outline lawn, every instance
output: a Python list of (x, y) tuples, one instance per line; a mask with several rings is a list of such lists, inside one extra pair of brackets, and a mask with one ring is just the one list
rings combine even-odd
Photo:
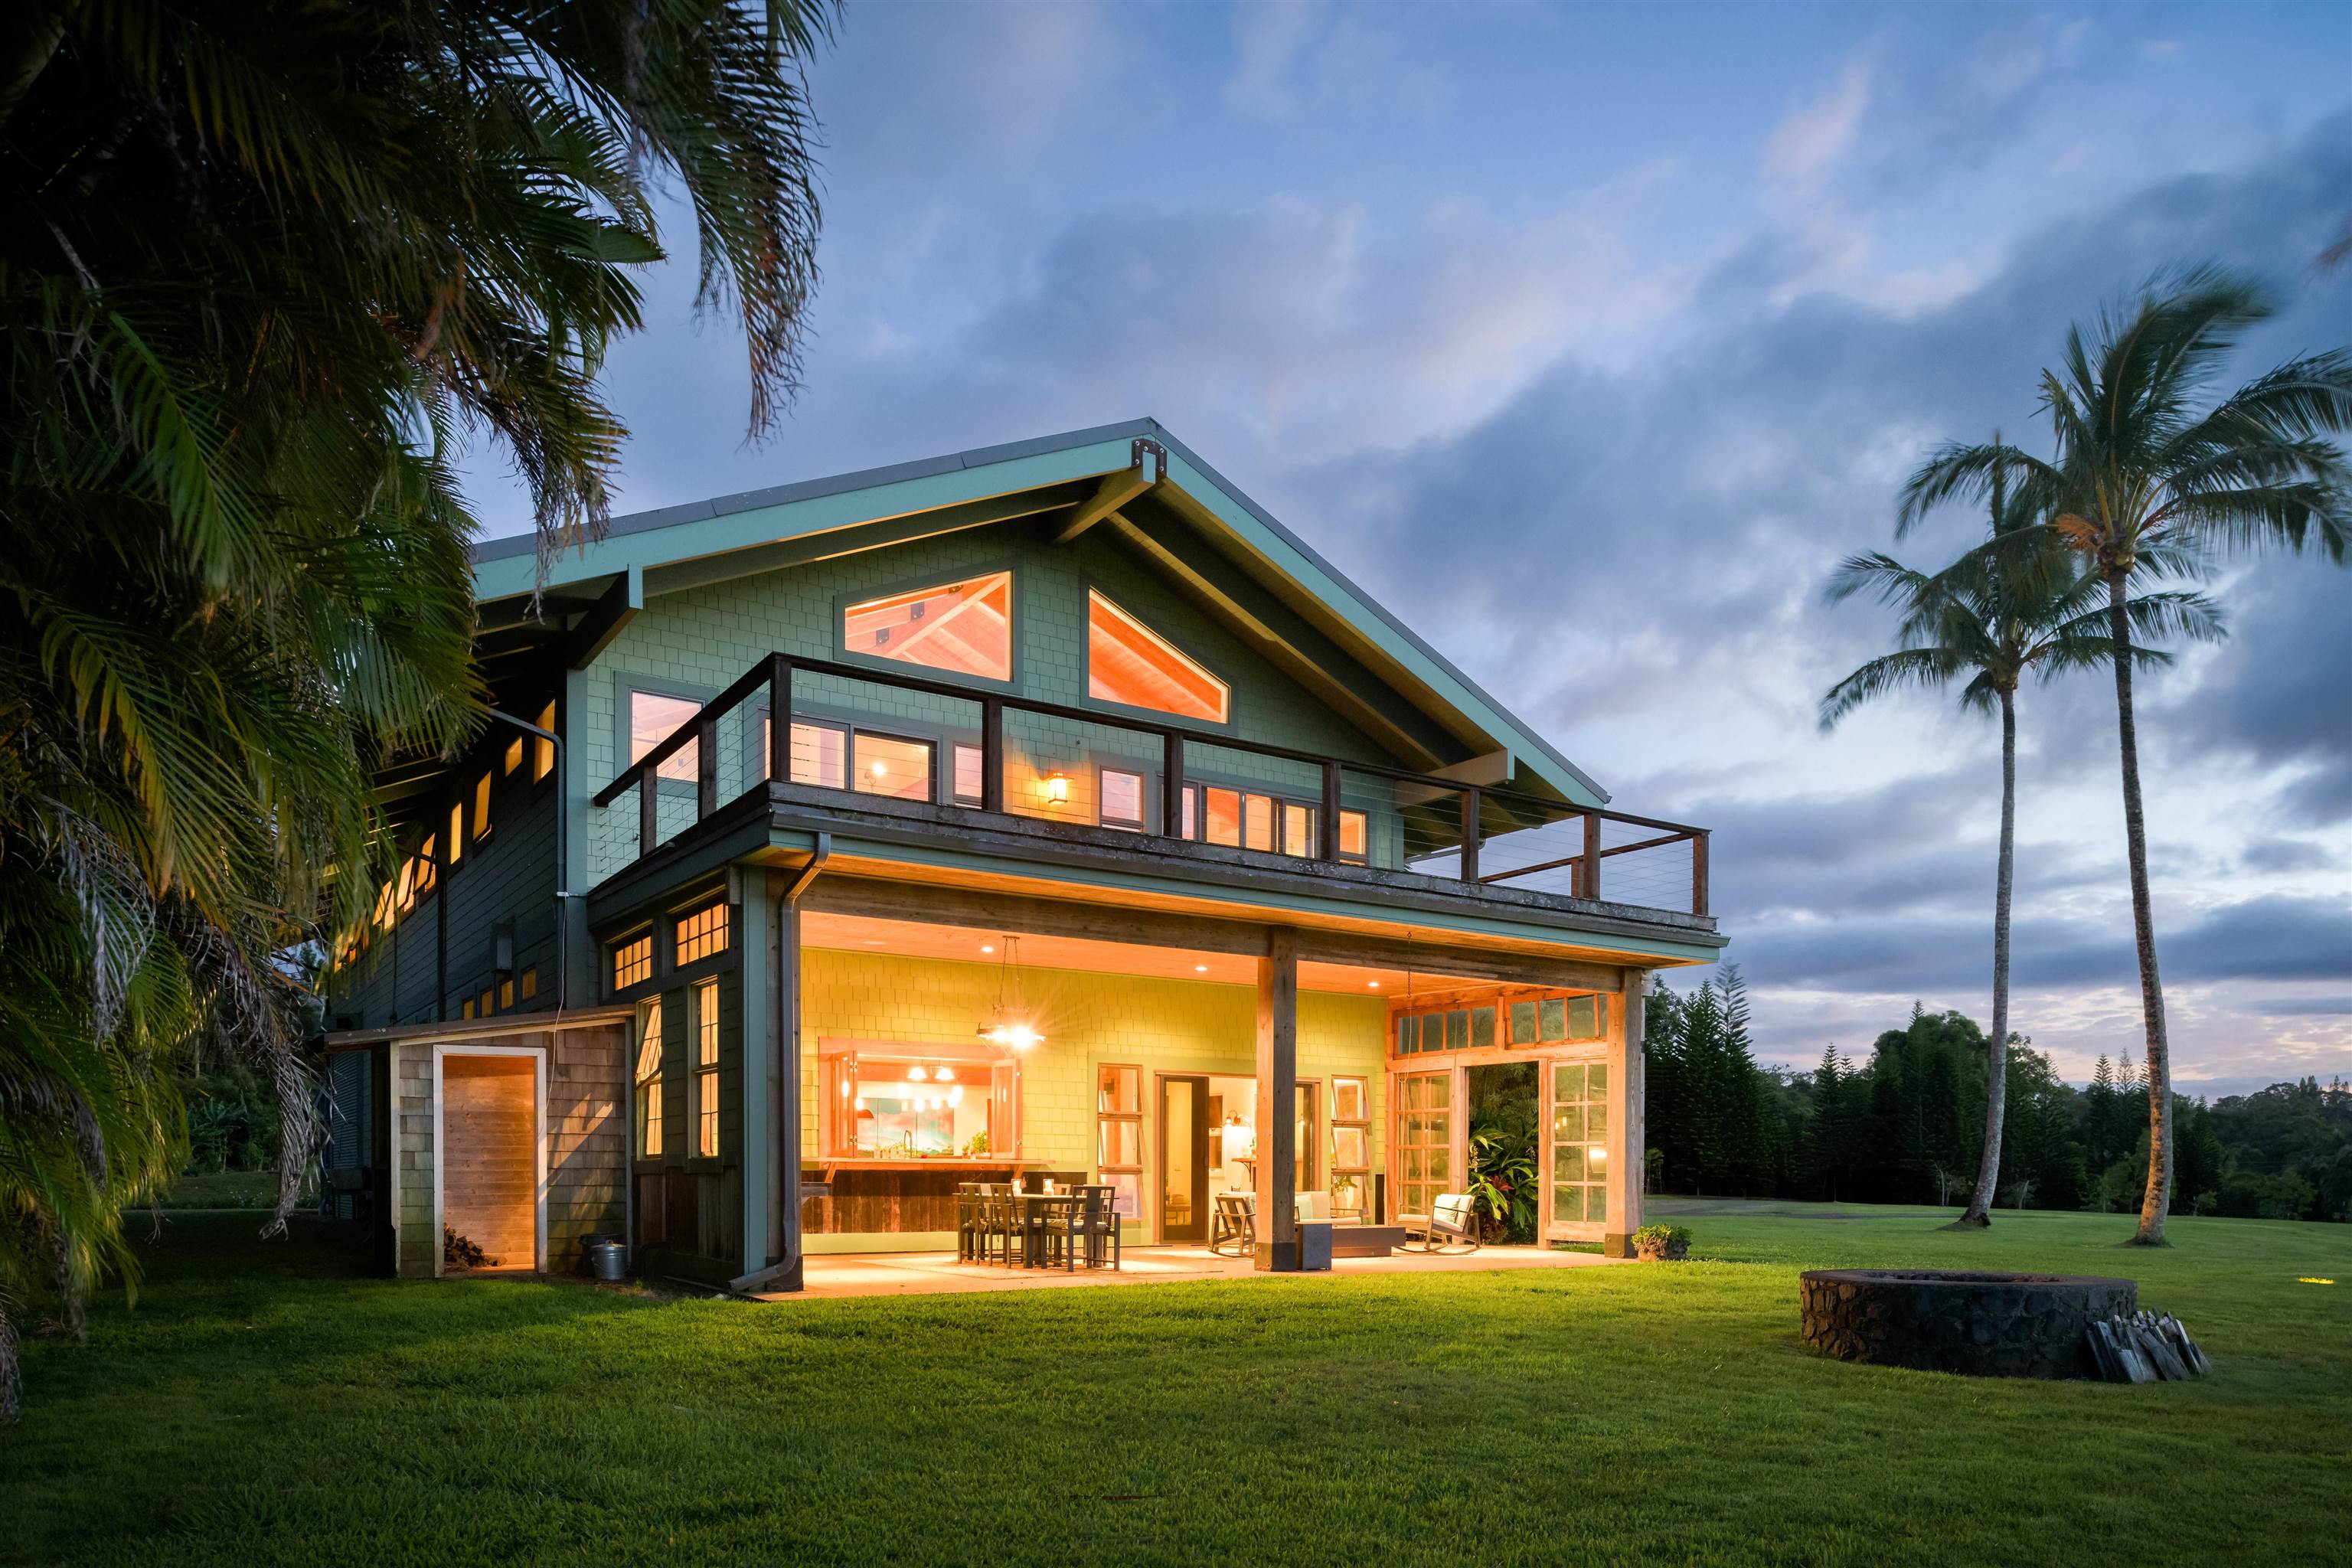
[[(29, 1345), (25, 1422), (0, 1440), (0, 1506), (9, 1562), (956, 1563), (2305, 1563), (2344, 1552), (2352, 1524), (2352, 1226), (2180, 1219), (2168, 1251), (2118, 1248), (2126, 1217), (2005, 1214), (1989, 1235), (1940, 1233), (1938, 1211), (1700, 1205), (1694, 1263), (1514, 1274), (1324, 1278), (766, 1306), (500, 1280), (404, 1284), (360, 1278), (309, 1243), (257, 1246), (247, 1215), (168, 1215), (136, 1313), (101, 1305), (87, 1349), (47, 1339)], [(2192, 1327), (2217, 1363), (2209, 1381), (2145, 1387), (1988, 1381), (1844, 1365), (1811, 1355), (1796, 1339), (1794, 1272), (1807, 1265), (1944, 1266), (2124, 1273)]]
[(268, 1209), (274, 1207), (280, 1188), (277, 1171), (226, 1171), (183, 1173), (159, 1202), (158, 1206), (172, 1209), (232, 1208), (236, 1209)]

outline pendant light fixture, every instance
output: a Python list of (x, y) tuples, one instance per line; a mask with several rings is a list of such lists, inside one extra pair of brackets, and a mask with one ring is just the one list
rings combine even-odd
[(1024, 1052), (1043, 1042), (1043, 1036), (1036, 1030), (1022, 997), (1018, 957), (1018, 938), (1008, 935), (1002, 940), (1003, 959), (1000, 964), (999, 991), (992, 1016), (978, 1028), (979, 1037), (995, 1046)]

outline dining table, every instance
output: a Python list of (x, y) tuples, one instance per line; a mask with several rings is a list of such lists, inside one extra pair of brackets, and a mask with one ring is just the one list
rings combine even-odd
[(1065, 1270), (1075, 1271), (1078, 1219), (1083, 1204), (1082, 1194), (1073, 1192), (1055, 1193), (1025, 1193), (1015, 1195), (1023, 1209), (1024, 1258), (1024, 1267), (1044, 1267), (1051, 1258), (1050, 1237), (1058, 1231), (1064, 1239), (1063, 1257)]

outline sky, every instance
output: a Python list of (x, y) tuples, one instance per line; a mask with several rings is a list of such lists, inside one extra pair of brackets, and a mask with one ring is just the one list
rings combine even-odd
[[(2167, 266), (2208, 258), (2261, 274), (2282, 309), (2244, 347), (2244, 374), (2352, 340), (2352, 270), (2315, 264), (2352, 220), (2352, 5), (866, 5), (853, 1), (809, 85), (824, 130), (824, 225), (803, 392), (780, 433), (747, 446), (744, 350), (723, 319), (694, 320), (691, 225), (670, 214), (679, 256), (648, 279), (647, 331), (611, 354), (608, 391), (632, 432), (620, 482), (624, 512), (1147, 415), (1157, 417), (1532, 723), (1632, 811), (1713, 827), (1714, 908), (1752, 992), (1759, 1058), (1810, 1066), (1828, 1046), (1858, 1059), (1917, 1002), (1988, 1019), (1998, 767), (1994, 727), (1931, 695), (1882, 703), (1820, 733), (1821, 693), (1888, 643), (1887, 616), (1822, 596), (1843, 554), (1878, 547), (1938, 565), (1981, 527), (1958, 511), (1895, 544), (1895, 495), (1933, 445), (2003, 434), (2038, 447), (2034, 392), (2066, 329)], [(2152, 874), (2178, 1087), (2211, 1097), (2352, 1068), (2352, 571), (2293, 557), (2221, 562), (2213, 580), (2233, 633), (2139, 684)], [(2082, 677), (2021, 694), (2013, 1024), (2074, 1080), (2140, 1042), (2110, 682)], [(496, 450), (478, 448), (468, 483), (492, 533), (525, 527), (530, 509)]]

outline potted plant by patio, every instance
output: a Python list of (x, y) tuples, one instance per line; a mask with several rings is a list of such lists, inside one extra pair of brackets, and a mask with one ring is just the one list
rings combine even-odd
[(1690, 1240), (1690, 1232), (1683, 1226), (1654, 1223), (1635, 1230), (1631, 1237), (1638, 1258), (1644, 1261), (1680, 1260), (1686, 1257)]

